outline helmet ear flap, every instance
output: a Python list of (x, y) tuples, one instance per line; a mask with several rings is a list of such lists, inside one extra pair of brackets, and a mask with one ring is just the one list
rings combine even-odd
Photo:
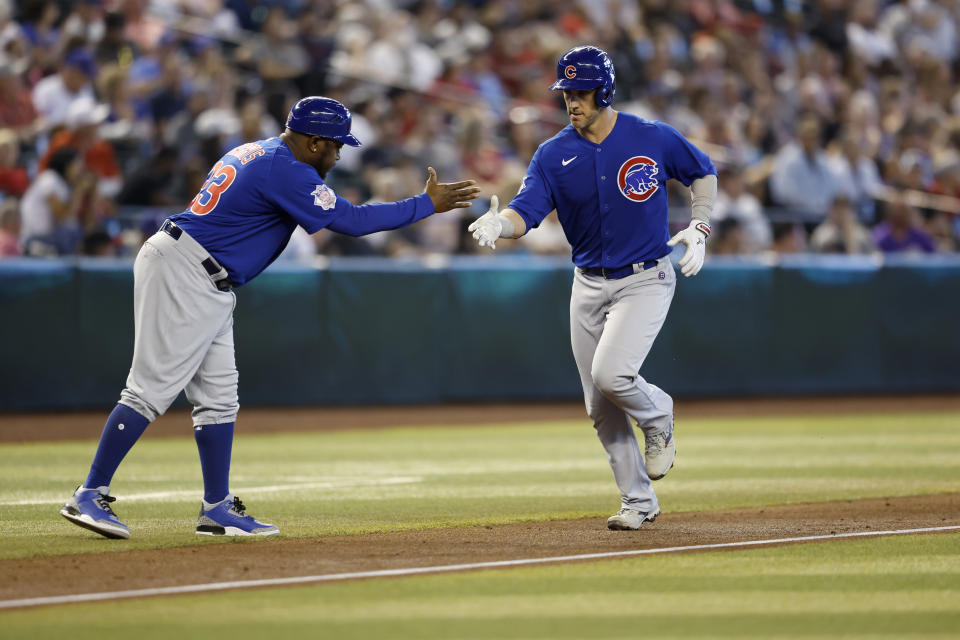
[(608, 87), (605, 85), (598, 88), (598, 89), (595, 95), (595, 101), (598, 107), (604, 108), (610, 105), (610, 92)]
[(595, 95), (595, 100), (598, 107), (603, 108), (610, 106), (611, 105), (614, 91), (613, 84), (608, 82), (601, 86), (597, 91)]

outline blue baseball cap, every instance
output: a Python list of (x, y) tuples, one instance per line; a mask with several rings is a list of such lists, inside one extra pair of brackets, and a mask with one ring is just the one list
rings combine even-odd
[(321, 96), (310, 96), (300, 100), (291, 108), (286, 123), (286, 127), (293, 131), (308, 135), (314, 135), (338, 141), (351, 146), (357, 147), (361, 146), (360, 141), (350, 133), (352, 118), (350, 111), (341, 103), (333, 99)]
[(74, 49), (64, 58), (64, 66), (72, 66), (80, 70), (91, 78), (96, 76), (96, 64), (91, 54), (83, 49)]

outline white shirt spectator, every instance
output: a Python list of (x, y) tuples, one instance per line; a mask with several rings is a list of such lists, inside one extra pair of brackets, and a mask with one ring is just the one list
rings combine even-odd
[(862, 25), (854, 23), (847, 23), (846, 33), (852, 49), (856, 55), (871, 65), (875, 65), (885, 60), (894, 58), (896, 54), (896, 47), (894, 41), (887, 34), (874, 30), (867, 29)]
[(30, 238), (49, 236), (56, 230), (56, 222), (54, 213), (48, 201), (52, 195), (63, 202), (68, 202), (71, 194), (69, 186), (61, 176), (55, 171), (48, 169), (39, 174), (26, 191), (21, 201), (21, 224), (20, 237), (22, 245)]
[(834, 177), (834, 183), (836, 188), (835, 195), (845, 195), (853, 204), (858, 214), (867, 218), (872, 218), (875, 208), (873, 201), (883, 193), (884, 187), (875, 162), (865, 156), (861, 156), (852, 161), (849, 157), (841, 153), (836, 153), (828, 156), (828, 165)]
[(33, 89), (32, 97), (34, 105), (37, 111), (44, 119), (47, 128), (65, 124), (67, 114), (72, 104), (79, 99), (85, 99), (93, 102), (95, 97), (91, 85), (88, 84), (75, 93), (68, 90), (59, 74), (55, 74), (42, 78)]
[(836, 189), (832, 173), (828, 165), (825, 152), (817, 149), (811, 157), (806, 154), (800, 145), (792, 143), (784, 147), (776, 156), (770, 182), (771, 195), (776, 203), (782, 206), (790, 207), (817, 218), (824, 218), (834, 198)]

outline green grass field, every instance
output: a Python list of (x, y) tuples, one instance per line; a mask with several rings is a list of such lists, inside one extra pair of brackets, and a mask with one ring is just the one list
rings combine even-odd
[(956, 536), (928, 535), (719, 553), (685, 555), (424, 577), (362, 581), (297, 588), (233, 592), (103, 604), (91, 604), (10, 612), (0, 616), (2, 638), (93, 638), (134, 635), (138, 638), (209, 637), (227, 633), (230, 638), (280, 637), (287, 638), (721, 638), (956, 638), (960, 623), (960, 557)]
[[(646, 557), (594, 563), (411, 578), (380, 579), (338, 584), (0, 612), (0, 637), (91, 637), (136, 630), (139, 637), (210, 636), (217, 620), (229, 620), (231, 639), (273, 632), (281, 637), (506, 638), (643, 637), (960, 637), (960, 534), (940, 534), (691, 555)], [(618, 509), (619, 500), (600, 445), (585, 421), (448, 428), (436, 427), (244, 436), (241, 423), (234, 454), (232, 484), (254, 515), (275, 523), (289, 537), (605, 516)], [(960, 491), (960, 415), (951, 413), (687, 420), (678, 426), (678, 466), (657, 489), (664, 512)], [(147, 433), (122, 466), (113, 483), (117, 509), (134, 536), (121, 546), (74, 527), (56, 515), (58, 505), (84, 476), (96, 444), (91, 442), (0, 445), (0, 559), (198, 544), (193, 532), (201, 482), (193, 438), (151, 439)]]

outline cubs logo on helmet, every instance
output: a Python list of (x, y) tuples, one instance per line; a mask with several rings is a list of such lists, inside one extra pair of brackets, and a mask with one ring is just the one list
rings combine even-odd
[(576, 67), (573, 65), (567, 65), (564, 70), (564, 74), (566, 78), (572, 79), (576, 77)]
[(618, 172), (618, 184), (621, 194), (626, 198), (635, 202), (643, 202), (650, 198), (659, 188), (659, 182), (656, 177), (659, 172), (658, 164), (647, 156), (634, 156), (623, 163)]

